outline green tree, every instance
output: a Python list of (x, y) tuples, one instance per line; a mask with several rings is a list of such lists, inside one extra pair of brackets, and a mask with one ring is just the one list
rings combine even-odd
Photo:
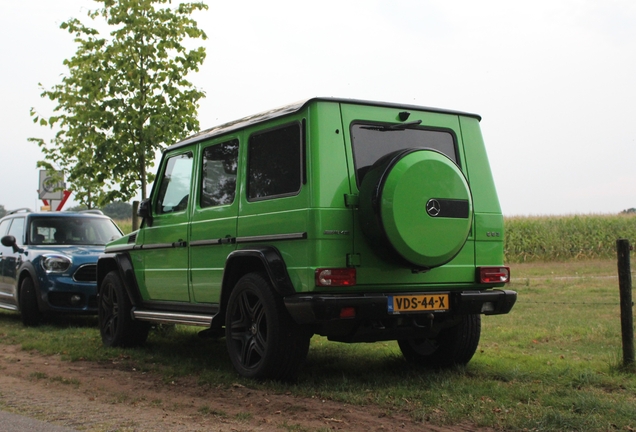
[(128, 203), (122, 202), (114, 202), (104, 206), (102, 209), (103, 213), (114, 219), (123, 220), (132, 218), (132, 205)]
[(31, 114), (34, 122), (57, 130), (55, 137), (48, 142), (40, 138), (29, 139), (40, 146), (46, 159), (37, 163), (42, 168), (63, 170), (77, 200), (89, 208), (116, 201), (128, 201), (141, 189), (142, 199), (146, 197), (147, 184), (153, 180), (153, 161), (158, 150), (199, 129), (197, 110), (204, 93), (185, 78), (189, 73), (198, 70), (205, 58), (205, 49), (201, 47), (189, 49), (183, 43), (188, 39), (207, 39), (191, 16), (194, 11), (208, 9), (204, 3), (182, 3), (172, 8), (171, 0), (94, 0), (103, 6), (87, 13), (90, 20), (104, 20), (113, 30), (105, 37), (73, 17), (60, 26), (73, 35), (78, 49), (73, 57), (64, 61), (68, 69), (61, 82), (50, 89), (42, 89), (41, 96), (57, 103), (52, 116), (43, 118), (32, 107)]

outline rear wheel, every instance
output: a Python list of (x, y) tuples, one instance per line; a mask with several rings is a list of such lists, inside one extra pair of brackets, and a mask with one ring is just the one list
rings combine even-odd
[(127, 295), (123, 284), (119, 275), (116, 271), (111, 271), (104, 279), (101, 285), (99, 297), (98, 316), (99, 326), (103, 344), (110, 347), (129, 347), (141, 345), (146, 341), (150, 327), (148, 323), (133, 320), (131, 314), (132, 305)]
[(277, 294), (263, 273), (251, 273), (242, 277), (235, 286), (229, 299), (226, 317), (226, 340), (228, 352), (234, 367), (244, 377), (260, 379), (293, 380), (307, 355), (311, 334), (293, 321), (286, 310), (281, 297)]
[(445, 368), (460, 365), (465, 365), (471, 360), (478, 346), (481, 328), (481, 315), (463, 315), (459, 324), (441, 331), (436, 337), (398, 340), (398, 344), (406, 360), (414, 364), (428, 367)]
[(39, 309), (35, 287), (33, 280), (29, 277), (26, 277), (22, 282), (20, 286), (20, 291), (19, 304), (22, 321), (25, 326), (37, 326), (40, 322), (42, 318), (42, 315)]

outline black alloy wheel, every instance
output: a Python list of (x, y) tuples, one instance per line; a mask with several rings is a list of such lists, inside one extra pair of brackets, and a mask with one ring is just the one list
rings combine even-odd
[(226, 341), (229, 355), (236, 370), (243, 376), (250, 378), (284, 380), (293, 380), (307, 355), (311, 334), (293, 321), (286, 310), (282, 300), (262, 273), (251, 273), (242, 277), (236, 285), (229, 299), (226, 317)]
[(99, 292), (98, 321), (103, 344), (110, 347), (128, 347), (137, 346), (143, 344), (147, 338), (150, 327), (148, 323), (133, 320), (131, 316), (131, 304), (118, 273), (116, 271), (112, 271), (106, 275), (103, 281)]

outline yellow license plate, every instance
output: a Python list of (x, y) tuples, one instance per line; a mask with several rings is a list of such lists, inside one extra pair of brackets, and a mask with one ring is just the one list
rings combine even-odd
[(450, 309), (449, 304), (449, 294), (427, 294), (425, 295), (400, 295), (388, 296), (388, 313), (393, 314), (429, 311), (427, 312), (442, 311), (446, 311)]

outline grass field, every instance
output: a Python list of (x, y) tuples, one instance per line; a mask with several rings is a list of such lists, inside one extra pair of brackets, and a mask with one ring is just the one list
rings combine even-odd
[(518, 302), (509, 315), (483, 317), (482, 339), (476, 355), (467, 367), (446, 371), (421, 370), (407, 366), (394, 342), (350, 345), (330, 342), (320, 337), (313, 337), (308, 359), (297, 384), (257, 383), (240, 379), (233, 370), (225, 352), (224, 340), (210, 342), (199, 339), (195, 329), (184, 327), (162, 328), (152, 333), (146, 347), (132, 350), (107, 349), (102, 346), (94, 318), (60, 319), (35, 329), (23, 329), (17, 314), (0, 312), (0, 344), (21, 344), (24, 349), (50, 353), (61, 353), (66, 360), (113, 361), (128, 362), (137, 369), (162, 373), (167, 382), (179, 376), (194, 375), (201, 386), (230, 386), (235, 383), (272, 392), (290, 392), (298, 396), (317, 397), (362, 405), (377, 404), (389, 414), (396, 412), (408, 413), (413, 419), (438, 424), (456, 424), (464, 422), (506, 430), (636, 430), (636, 374), (621, 370), (621, 346), (616, 263), (613, 259), (589, 261), (517, 264), (512, 266), (513, 281), (509, 288), (519, 292)]

